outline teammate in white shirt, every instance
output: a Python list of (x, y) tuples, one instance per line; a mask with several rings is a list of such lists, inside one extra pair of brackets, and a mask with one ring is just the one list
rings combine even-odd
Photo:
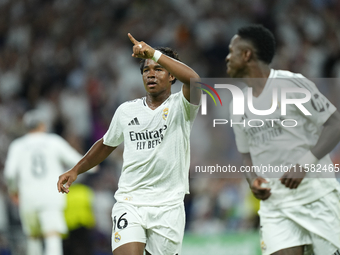
[[(190, 78), (199, 78), (196, 72), (178, 60), (177, 54), (169, 48), (160, 48), (156, 50), (143, 42), (139, 42), (128, 34), (133, 46), (133, 57), (142, 59), (140, 66), (144, 85), (146, 92), (146, 97), (126, 102), (119, 106), (114, 115), (110, 126), (103, 138), (97, 141), (78, 164), (59, 178), (58, 185), (59, 192), (68, 193), (70, 184), (82, 173), (101, 162), (120, 144), (124, 141), (123, 167), (115, 197), (117, 201), (112, 210), (113, 227), (112, 238), (112, 250), (114, 255), (142, 255), (145, 249), (146, 254), (161, 255), (170, 255), (179, 254), (184, 233), (185, 217), (183, 201), (185, 195), (188, 191), (188, 177), (190, 153), (189, 136), (193, 121), (198, 111), (200, 99), (200, 91), (190, 84)], [(181, 92), (171, 95), (171, 86), (177, 79), (184, 83)]]
[[(5, 166), (4, 174), (7, 181), (10, 194), (14, 201), (18, 200), (20, 216), (24, 233), (28, 236), (27, 245), (27, 255), (63, 255), (61, 234), (66, 233), (67, 229), (63, 212), (65, 204), (65, 198), (54, 189), (55, 182), (59, 175), (63, 173), (66, 167), (71, 167), (81, 159), (81, 155), (74, 149), (63, 139), (57, 135), (46, 133), (46, 127), (42, 117), (38, 110), (34, 110), (27, 112), (24, 116), (24, 123), (28, 130), (27, 134), (13, 141), (10, 145)], [(43, 253), (43, 238), (45, 248)]]
[[(259, 173), (248, 173), (247, 179), (251, 189), (256, 198), (262, 200), (259, 212), (261, 225), (261, 247), (263, 255), (301, 255), (309, 251), (317, 255), (331, 255), (340, 254), (340, 207), (339, 184), (334, 177), (334, 173), (326, 178), (315, 178), (320, 176), (306, 172), (312, 163), (316, 167), (327, 167), (327, 172), (331, 172), (334, 167), (328, 154), (340, 140), (340, 114), (332, 104), (320, 93), (315, 85), (300, 74), (295, 74), (288, 71), (274, 70), (269, 67), (275, 52), (275, 40), (270, 31), (259, 25), (253, 25), (246, 27), (240, 28), (237, 34), (233, 37), (229, 46), (230, 52), (226, 58), (227, 66), (227, 72), (231, 78), (240, 78), (247, 86), (244, 91), (245, 98), (248, 102), (246, 90), (252, 88), (252, 102), (255, 109), (262, 110), (270, 109), (273, 103), (273, 90), (280, 92), (282, 88), (304, 88), (311, 92), (312, 99), (302, 105), (312, 114), (307, 116), (293, 104), (287, 106), (287, 115), (281, 115), (281, 103), (279, 95), (276, 110), (269, 115), (255, 115), (246, 106), (244, 115), (233, 115), (233, 101), (230, 105), (231, 118), (234, 123), (246, 123), (233, 125), (237, 147), (242, 154), (244, 166), (258, 166), (262, 165), (284, 167), (290, 171)], [(287, 93), (287, 99), (303, 99), (304, 93)], [(267, 119), (277, 120), (272, 122)]]

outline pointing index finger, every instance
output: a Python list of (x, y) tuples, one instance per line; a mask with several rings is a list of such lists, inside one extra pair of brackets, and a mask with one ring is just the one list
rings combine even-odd
[(128, 32), (128, 36), (131, 42), (135, 45), (137, 45), (139, 42), (129, 33)]

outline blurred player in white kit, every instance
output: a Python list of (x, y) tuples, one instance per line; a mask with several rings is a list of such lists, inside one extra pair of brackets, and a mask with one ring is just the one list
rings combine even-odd
[(61, 234), (68, 232), (64, 217), (65, 197), (55, 189), (55, 183), (59, 176), (66, 169), (78, 162), (83, 157), (62, 138), (55, 134), (47, 133), (43, 118), (38, 110), (31, 110), (24, 115), (23, 121), (28, 131), (27, 134), (13, 141), (10, 145), (5, 166), (4, 174), (8, 184), (8, 188), (11, 197), (14, 202), (18, 200), (20, 216), (24, 233), (27, 237), (27, 255), (63, 255)]
[[(226, 58), (227, 66), (227, 72), (231, 78), (240, 78), (247, 86), (244, 92), (245, 99), (251, 98), (254, 108), (260, 110), (272, 109), (273, 104), (273, 90), (292, 89), (296, 92), (286, 94), (288, 99), (295, 102), (304, 97), (300, 91), (310, 91), (311, 99), (302, 105), (311, 115), (305, 114), (293, 104), (287, 105), (287, 114), (282, 114), (281, 109), (283, 102), (279, 100), (272, 113), (268, 115), (258, 115), (246, 108), (243, 115), (233, 115), (233, 107), (231, 102), (231, 119), (237, 124), (233, 126), (237, 147), (242, 154), (244, 165), (251, 167), (263, 165), (275, 167), (285, 166), (287, 170), (276, 173), (249, 173), (247, 177), (251, 189), (256, 198), (261, 199), (261, 203), (259, 212), (261, 225), (260, 229), (262, 240), (261, 246), (263, 255), (302, 255), (309, 250), (316, 255), (335, 255), (340, 254), (340, 186), (334, 177), (334, 167), (328, 153), (336, 146), (340, 139), (340, 114), (327, 98), (319, 92), (315, 84), (301, 75), (287, 71), (270, 69), (269, 65), (274, 57), (275, 49), (275, 42), (274, 37), (270, 31), (262, 26), (255, 25), (240, 28), (238, 32), (232, 39), (229, 46), (229, 53)], [(326, 177), (320, 173), (314, 174), (307, 171), (313, 167), (322, 168), (322, 172), (328, 172)], [(291, 127), (284, 127), (281, 123), (290, 119), (297, 123), (287, 124)], [(248, 88), (252, 88), (252, 94), (245, 93)], [(267, 122), (273, 118), (274, 122)]]

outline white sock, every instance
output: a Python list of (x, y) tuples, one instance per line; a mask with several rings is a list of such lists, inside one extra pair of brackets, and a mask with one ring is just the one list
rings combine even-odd
[(50, 235), (52, 236), (45, 237), (45, 255), (63, 255), (63, 253), (62, 238), (58, 235)]
[(43, 244), (41, 239), (33, 238), (29, 238), (31, 237), (27, 238), (27, 255), (42, 255), (43, 253)]

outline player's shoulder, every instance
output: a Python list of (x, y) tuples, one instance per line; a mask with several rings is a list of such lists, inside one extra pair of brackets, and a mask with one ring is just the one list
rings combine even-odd
[(295, 73), (287, 70), (274, 70), (273, 68), (273, 72), (272, 77), (275, 78), (305, 78), (305, 76), (303, 76), (303, 75), (299, 73)]
[(128, 110), (132, 108), (130, 107), (138, 107), (142, 105), (144, 103), (145, 105), (145, 97), (141, 98), (137, 98), (132, 100), (126, 101), (119, 105), (116, 111), (118, 110), (122, 111), (120, 110)]
[(138, 98), (131, 100), (125, 102), (120, 105), (128, 105), (141, 103), (140, 102), (144, 99), (146, 98), (144, 97), (140, 98)]
[(184, 105), (186, 106), (190, 105), (190, 103), (185, 97), (182, 91), (177, 91), (179, 92), (172, 93), (162, 104), (162, 106), (166, 106), (168, 108), (182, 108), (180, 107)]
[(25, 144), (29, 143), (33, 140), (34, 140), (41, 135), (37, 133), (28, 133), (24, 135), (15, 139), (11, 142), (11, 147), (21, 146)]
[(169, 99), (178, 99), (182, 97), (184, 97), (183, 91), (182, 90), (175, 93), (172, 93), (169, 97)]
[(190, 104), (190, 103), (185, 97), (182, 90), (179, 91), (171, 94), (170, 95), (163, 103), (164, 104), (178, 104), (178, 101), (182, 101), (187, 103)]
[(60, 140), (64, 141), (64, 138), (63, 138), (57, 134), (53, 133), (45, 133), (44, 135), (46, 139), (48, 139), (60, 141)]
[(11, 149), (18, 147), (19, 147), (23, 144), (25, 140), (25, 136), (20, 136), (22, 137), (19, 137), (13, 140), (10, 144), (9, 148), (13, 148)]
[(53, 133), (42, 133), (40, 137), (41, 140), (44, 140), (44, 143), (49, 144), (53, 144), (57, 146), (58, 145), (63, 145), (68, 142), (64, 139), (64, 138), (57, 134)]
[(315, 84), (310, 80), (300, 73), (296, 73), (286, 70), (274, 70), (274, 74), (272, 76), (273, 79), (274, 77), (275, 83), (281, 87), (289, 87), (302, 88), (307, 89), (311, 91), (315, 90), (316, 88)]

